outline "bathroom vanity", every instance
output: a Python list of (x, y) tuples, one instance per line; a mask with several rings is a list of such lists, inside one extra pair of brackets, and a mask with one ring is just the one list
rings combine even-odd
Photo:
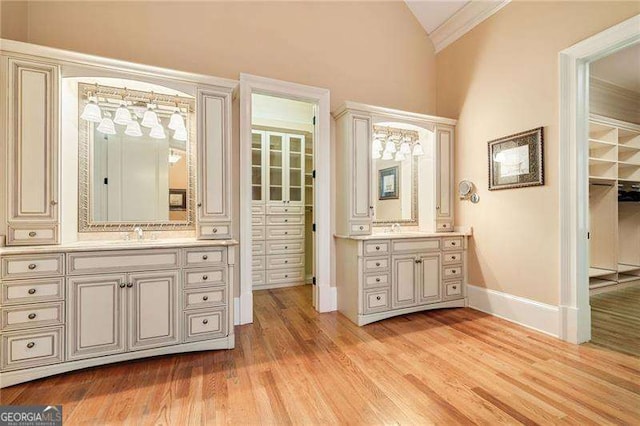
[(237, 81), (161, 69), (4, 40), (0, 52), (2, 98), (0, 113), (3, 131), (0, 135), (0, 182), (0, 258), (0, 387), (76, 369), (144, 357), (189, 351), (233, 348), (235, 245), (231, 206), (231, 104)]
[(466, 307), (466, 255), (470, 230), (454, 228), (453, 203), (453, 148), (455, 120), (348, 102), (333, 115), (336, 119), (337, 165), (338, 182), (344, 182), (345, 190), (338, 193), (335, 237), (338, 310), (360, 326), (394, 316), (428, 309)]

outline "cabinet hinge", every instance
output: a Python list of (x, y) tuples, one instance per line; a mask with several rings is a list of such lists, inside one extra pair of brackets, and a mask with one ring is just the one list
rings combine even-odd
[(105, 177), (103, 181), (104, 184), (107, 185), (108, 185), (108, 177)]
[(312, 170), (312, 178), (315, 179), (316, 177), (316, 170)]
[(312, 225), (312, 232), (316, 232), (316, 225), (314, 222)]
[(312, 284), (315, 285), (316, 285), (316, 277), (314, 277), (316, 276), (312, 277)]

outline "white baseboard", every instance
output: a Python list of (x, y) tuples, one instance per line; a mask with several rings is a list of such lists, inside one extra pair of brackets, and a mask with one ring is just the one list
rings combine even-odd
[(239, 325), (241, 324), (240, 319), (241, 315), (240, 314), (240, 297), (234, 297), (234, 325)]
[(556, 337), (560, 337), (560, 310), (558, 306), (550, 305), (539, 302), (529, 299), (493, 290), (471, 285), (467, 285), (467, 289), (468, 301), (469, 307), (504, 319), (549, 335)]
[(326, 293), (328, 297), (328, 300), (320, 306), (319, 312), (331, 312), (337, 310), (337, 287), (329, 287), (329, 289)]

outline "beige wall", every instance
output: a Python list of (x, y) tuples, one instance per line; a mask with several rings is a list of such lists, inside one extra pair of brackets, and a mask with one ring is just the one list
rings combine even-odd
[[(640, 2), (525, 2), (515, 1), (438, 54), (437, 59), (437, 115), (459, 118), (456, 140), (456, 182), (463, 178), (472, 180), (478, 187), (481, 198), (479, 205), (457, 200), (457, 224), (471, 225), (474, 229), (470, 252), (469, 283), (556, 305), (559, 299), (559, 277), (558, 126), (558, 52), (640, 12)], [(544, 125), (546, 186), (489, 192), (487, 172), (487, 141)]]

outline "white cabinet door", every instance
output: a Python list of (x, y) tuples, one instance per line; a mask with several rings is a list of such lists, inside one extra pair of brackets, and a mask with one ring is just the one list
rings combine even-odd
[[(436, 179), (436, 218), (437, 222), (444, 222), (452, 224), (453, 220), (453, 155), (454, 134), (453, 127), (441, 125), (436, 126), (436, 151), (438, 160), (436, 163), (437, 168)], [(448, 228), (452, 230), (452, 226)]]
[(416, 287), (417, 277), (417, 266), (415, 255), (407, 255), (403, 256), (392, 256), (392, 308), (399, 308), (412, 306), (417, 303)]
[[(230, 93), (200, 90), (197, 95), (198, 143), (198, 235), (199, 239), (212, 239), (229, 238), (231, 234), (231, 193), (230, 189), (231, 171), (231, 156), (230, 139), (231, 135), (230, 116), (231, 112), (230, 108), (231, 98)], [(210, 226), (202, 225), (224, 225), (219, 228), (225, 232), (219, 232)]]
[(286, 204), (301, 206), (304, 204), (304, 157), (305, 137), (302, 135), (288, 134), (286, 140), (286, 167), (285, 171), (286, 175)]
[(441, 260), (439, 252), (438, 254), (424, 254), (419, 256), (419, 277), (418, 281), (419, 303), (432, 303), (440, 301), (442, 297), (441, 274), (440, 276), (441, 266)]
[(252, 155), (252, 200), (254, 204), (263, 204), (266, 196), (265, 189), (266, 188), (265, 179), (266, 163), (267, 153), (265, 141), (266, 141), (266, 132), (257, 130), (252, 130), (252, 145), (251, 149)]
[(178, 301), (179, 273), (175, 271), (162, 271), (164, 272), (136, 273), (129, 274), (127, 287), (129, 311), (128, 325), (129, 329), (129, 350), (137, 350), (180, 343), (179, 334), (179, 305)]
[(125, 351), (125, 342), (124, 338), (125, 328), (125, 303), (127, 292), (125, 274), (113, 274), (84, 277), (78, 277), (68, 278), (67, 285), (68, 296), (67, 307), (68, 359), (79, 359), (120, 353)]
[(58, 193), (59, 189), (58, 168), (58, 151), (59, 69), (57, 65), (2, 56), (2, 67), (8, 70), (6, 83), (8, 100), (8, 106), (2, 127), (7, 130), (7, 172), (8, 228), (7, 232), (9, 245), (17, 245), (54, 244), (59, 242), (58, 221)]
[(286, 165), (286, 136), (284, 133), (272, 132), (266, 132), (266, 147), (268, 151), (267, 162), (267, 200), (269, 204), (276, 205), (282, 205), (286, 204), (288, 194), (286, 192), (286, 175), (285, 171)]
[(352, 191), (351, 202), (351, 221), (371, 220), (371, 212), (372, 208), (370, 180), (371, 172), (371, 118), (364, 116), (354, 116), (352, 118), (351, 128), (352, 134), (352, 151), (350, 155), (352, 159), (352, 184), (350, 190)]

